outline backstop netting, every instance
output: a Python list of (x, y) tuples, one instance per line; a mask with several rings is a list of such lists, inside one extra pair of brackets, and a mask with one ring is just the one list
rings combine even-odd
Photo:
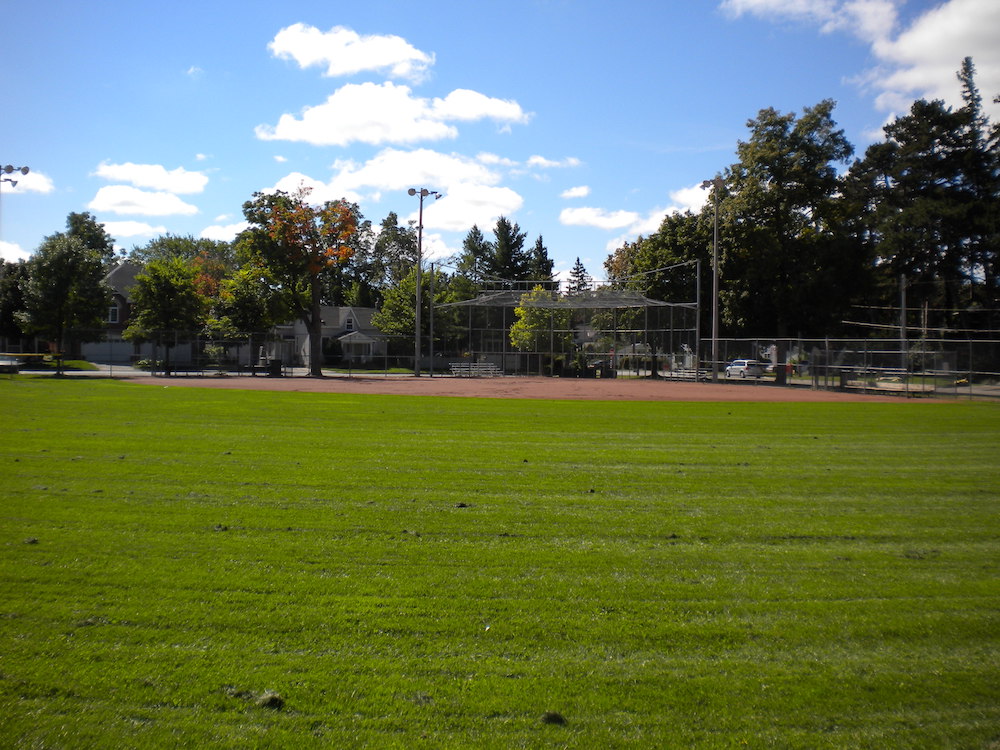
[(506, 374), (608, 377), (628, 373), (638, 376), (696, 377), (698, 338), (698, 302), (669, 302), (653, 299), (637, 291), (602, 286), (572, 294), (564, 294), (554, 290), (527, 289), (523, 281), (520, 288), (487, 289), (472, 299), (436, 306), (439, 311), (453, 310), (466, 326), (461, 351), (451, 354), (460, 362), (490, 363)]

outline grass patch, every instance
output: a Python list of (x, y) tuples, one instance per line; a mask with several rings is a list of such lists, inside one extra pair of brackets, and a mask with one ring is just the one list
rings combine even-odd
[(624, 746), (969, 747), (1000, 741), (998, 525), (1000, 407), (982, 403), (816, 404), (550, 402), (219, 391), (99, 381), (0, 378), (0, 478), (0, 743), (6, 746), (141, 747), (355, 746), (408, 747)]
[[(22, 372), (30, 372), (53, 373), (57, 371), (57, 363), (53, 357), (45, 356), (47, 357), (26, 357), (19, 368)], [(67, 359), (62, 361), (62, 371), (67, 372), (96, 371), (99, 369), (95, 364), (85, 360), (79, 360)], [(15, 354), (11, 358), (16, 360), (20, 358)]]
[[(408, 374), (413, 372), (412, 368), (409, 369), (396, 367), (388, 368), (360, 367), (348, 368), (350, 367), (322, 367), (324, 373), (337, 374), (372, 375), (393, 375)], [(440, 367), (437, 372), (446, 371), (446, 367), (443, 371)]]

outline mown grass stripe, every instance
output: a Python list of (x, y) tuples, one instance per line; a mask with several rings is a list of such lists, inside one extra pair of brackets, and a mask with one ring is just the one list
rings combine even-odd
[[(0, 383), (0, 481), (0, 740), (7, 745), (133, 746), (471, 746), (776, 745), (786, 747), (903, 746), (983, 746), (995, 740), (1000, 713), (1000, 638), (999, 409), (990, 403), (734, 404), (552, 402), (203, 391), (108, 382), (11, 378)], [(281, 694), (280, 710), (257, 704), (267, 690)], [(564, 717), (564, 724), (541, 721), (546, 711)]]

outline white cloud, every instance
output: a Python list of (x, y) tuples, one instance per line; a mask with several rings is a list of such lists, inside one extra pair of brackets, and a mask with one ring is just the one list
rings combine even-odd
[(559, 219), (561, 223), (568, 226), (584, 226), (610, 230), (623, 228), (636, 223), (640, 217), (634, 212), (621, 210), (617, 211), (608, 211), (604, 209), (592, 207), (581, 207), (579, 208), (568, 208), (561, 210)]
[(51, 179), (43, 173), (31, 170), (26, 176), (17, 171), (8, 174), (5, 172), (0, 175), (5, 181), (0, 186), (0, 191), (5, 194), (20, 194), (32, 192), (46, 194), (53, 192), (55, 188)]
[(667, 210), (686, 211), (697, 213), (701, 210), (708, 200), (710, 196), (710, 191), (699, 184), (670, 192), (670, 197), (673, 204), (672, 209)]
[(591, 191), (589, 186), (584, 185), (582, 186), (576, 186), (568, 189), (561, 193), (560, 197), (566, 199), (582, 198), (589, 196)]
[(185, 170), (182, 166), (169, 171), (161, 165), (151, 164), (136, 164), (132, 163), (114, 164), (101, 162), (94, 174), (111, 181), (126, 182), (140, 188), (147, 188), (181, 194), (202, 193), (209, 178), (201, 172)]
[(517, 162), (506, 157), (502, 157), (492, 153), (486, 152), (482, 152), (476, 155), (476, 160), (485, 165), (503, 167), (517, 167)]
[(560, 215), (560, 222), (567, 225), (588, 226), (608, 230), (625, 229), (622, 233), (609, 240), (605, 247), (608, 252), (613, 252), (627, 242), (633, 241), (640, 236), (648, 236), (659, 230), (666, 215), (689, 211), (696, 213), (702, 208), (708, 199), (709, 193), (698, 184), (670, 192), (671, 204), (666, 207), (655, 207), (644, 215), (628, 211), (613, 211), (597, 208), (564, 209)]
[(872, 43), (878, 43), (887, 38), (893, 33), (898, 21), (897, 5), (894, 0), (854, 0), (845, 3), (843, 8), (844, 14), (841, 28), (846, 28), (863, 40)]
[[(444, 197), (440, 200), (429, 203), (424, 199), (424, 228), (461, 232), (469, 230), (474, 223), (481, 228), (492, 226), (500, 215), (510, 216), (522, 207), (524, 202), (522, 196), (510, 188), (480, 184), (464, 184), (460, 183), (451, 185)], [(417, 219), (417, 209), (408, 217), (412, 219)]]
[(983, 94), (984, 109), (994, 118), (1000, 117), (1000, 106), (992, 103), (993, 95), (1000, 90), (1000, 49), (997, 32), (1000, 27), (1000, 3), (995, 0), (946, 0), (917, 15), (907, 28), (900, 29), (899, 9), (903, 0), (722, 0), (721, 9), (733, 18), (748, 14), (767, 19), (789, 19), (818, 25), (823, 32), (845, 31), (868, 43), (879, 64), (854, 79), (876, 92), (875, 105), (884, 111), (899, 112), (907, 109), (916, 98), (941, 99), (954, 106), (961, 106), (961, 91), (955, 75), (965, 57), (972, 57), (977, 69), (977, 86)]
[(108, 221), (102, 223), (105, 229), (111, 236), (116, 238), (142, 236), (148, 236), (164, 234), (169, 230), (164, 226), (153, 226), (145, 222), (131, 221)]
[(285, 163), (289, 160), (285, 157), (280, 155), (276, 155), (275, 154), (274, 159), (277, 163)]
[(103, 211), (119, 214), (135, 214), (153, 216), (180, 215), (192, 215), (198, 213), (198, 208), (183, 201), (172, 193), (143, 191), (133, 187), (121, 185), (115, 185), (101, 188), (87, 207), (96, 211)]
[(331, 183), (325, 183), (321, 180), (313, 178), (301, 172), (292, 172), (277, 181), (274, 186), (263, 192), (281, 191), (290, 194), (295, 194), (302, 188), (309, 190), (308, 201), (313, 204), (320, 204), (326, 201), (344, 198), (353, 202), (359, 202), (362, 196), (355, 192), (345, 192), (337, 195), (337, 188)]
[(0, 259), (10, 262), (17, 262), (23, 260), (27, 260), (32, 254), (24, 250), (17, 244), (4, 241), (0, 241)]
[(442, 200), (424, 200), (424, 229), (447, 231), (467, 231), (473, 224), (490, 225), (501, 215), (511, 215), (523, 206), (523, 197), (511, 188), (498, 186), (502, 175), (490, 169), (478, 159), (426, 149), (407, 151), (389, 148), (382, 151), (366, 162), (338, 161), (333, 166), (335, 172), (329, 183), (299, 172), (293, 172), (278, 181), (272, 189), (294, 192), (302, 185), (311, 189), (309, 200), (314, 203), (343, 198), (360, 203), (367, 199), (378, 201), (383, 193), (399, 194), (399, 201), (411, 201), (413, 220), (417, 217), (418, 201), (405, 195), (409, 187), (424, 188), (444, 193)]
[(527, 162), (527, 166), (541, 168), (558, 168), (577, 167), (581, 164), (580, 160), (574, 157), (569, 157), (560, 161), (551, 160), (538, 155), (532, 155)]
[(720, 7), (730, 17), (737, 18), (743, 15), (752, 15), (767, 20), (772, 19), (787, 20), (818, 25), (822, 32), (846, 31), (867, 42), (875, 43), (889, 37), (897, 24), (898, 16), (897, 7), (906, 0), (723, 0)]
[(302, 69), (313, 66), (326, 66), (325, 77), (346, 76), (368, 71), (382, 72), (394, 78), (420, 80), (434, 61), (434, 56), (416, 49), (403, 38), (393, 35), (361, 35), (346, 27), (336, 26), (325, 32), (306, 24), (296, 23), (279, 31), (267, 47), (277, 58), (294, 60)]
[(448, 258), (456, 254), (454, 249), (450, 248), (440, 234), (427, 231), (426, 215), (425, 217), (425, 230), (423, 235), (422, 246), (423, 256), (425, 261), (435, 261)]
[(340, 170), (335, 182), (349, 190), (362, 190), (366, 188), (377, 188), (381, 190), (404, 190), (410, 187), (422, 187), (449, 192), (457, 185), (474, 184), (496, 185), (500, 180), (500, 175), (478, 161), (459, 154), (447, 154), (428, 149), (419, 149), (408, 151), (389, 148), (380, 152), (370, 160), (359, 166), (351, 162), (340, 162), (334, 165)]
[(224, 225), (210, 225), (201, 231), (198, 238), (229, 242), (233, 240), (240, 233), (248, 228), (249, 224), (245, 221)]
[(720, 6), (723, 11), (732, 17), (738, 17), (748, 14), (763, 18), (775, 17), (817, 23), (829, 23), (835, 16), (836, 0), (724, 0)]
[(457, 154), (447, 154), (427, 149), (420, 149), (408, 151), (389, 148), (378, 153), (370, 160), (360, 163), (350, 160), (337, 161), (333, 164), (334, 174), (328, 183), (297, 171), (286, 175), (272, 188), (291, 193), (303, 185), (311, 189), (310, 201), (315, 203), (343, 198), (361, 203), (367, 196), (377, 198), (383, 191), (404, 193), (409, 187), (424, 187), (450, 194), (456, 186), (472, 184), (492, 186), (500, 182), (500, 175), (476, 160)]
[(961, 105), (961, 88), (955, 76), (964, 57), (971, 56), (977, 70), (976, 83), (983, 96), (984, 108), (994, 117), (1000, 115), (1000, 108), (992, 104), (992, 98), (1000, 89), (1000, 45), (997, 31), (1000, 27), (1000, 4), (994, 0), (951, 0), (930, 10), (918, 18), (893, 40), (887, 40), (875, 46), (875, 52), (885, 65), (872, 78), (873, 85), (882, 91), (877, 102), (885, 109), (896, 109), (904, 102), (907, 109), (912, 99), (922, 97), (941, 99), (953, 105)]
[(491, 119), (502, 122), (525, 123), (530, 119), (530, 115), (523, 112), (519, 104), (515, 101), (492, 98), (478, 92), (466, 89), (455, 89), (443, 99), (435, 98), (431, 104), (430, 109), (433, 117), (440, 120), (474, 121), (482, 119)]
[(410, 87), (386, 82), (379, 84), (368, 82), (360, 84), (348, 84), (338, 89), (322, 104), (304, 108), (300, 117), (283, 113), (276, 126), (260, 125), (255, 130), (258, 139), (305, 142), (315, 145), (345, 146), (354, 142), (373, 144), (393, 143), (401, 144), (456, 138), (458, 131), (448, 120), (468, 121), (490, 119), (512, 122), (526, 122), (529, 118), (515, 102), (490, 98), (475, 92), (456, 91), (444, 99), (430, 100), (413, 96)]

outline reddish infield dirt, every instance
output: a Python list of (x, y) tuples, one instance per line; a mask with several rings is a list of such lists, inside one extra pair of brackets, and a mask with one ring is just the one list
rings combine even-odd
[(424, 377), (390, 376), (333, 376), (321, 378), (299, 377), (274, 378), (241, 376), (217, 377), (175, 377), (133, 377), (132, 382), (161, 386), (214, 388), (296, 392), (531, 399), (570, 400), (683, 401), (724, 402), (899, 402), (901, 397), (818, 390), (802, 387), (782, 387), (761, 383), (701, 383), (638, 379), (569, 379), (534, 377), (463, 378), (447, 376)]

